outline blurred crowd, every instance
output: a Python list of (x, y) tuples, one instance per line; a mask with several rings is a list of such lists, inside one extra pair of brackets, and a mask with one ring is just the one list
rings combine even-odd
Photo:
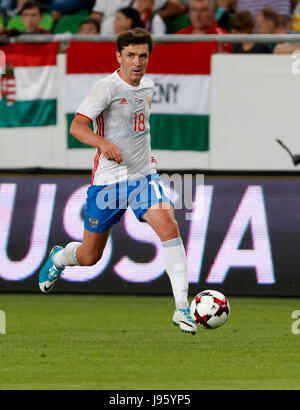
[[(60, 33), (68, 30), (72, 24), (71, 32), (83, 35), (91, 34), (98, 35), (105, 35), (118, 34), (126, 30), (136, 27), (143, 27), (153, 34), (161, 35), (166, 34), (225, 34), (229, 33), (242, 34), (300, 34), (300, 0), (39, 0), (0, 0), (0, 34), (14, 36), (24, 33), (37, 34)], [(246, 42), (229, 47), (223, 46), (223, 52), (246, 53), (290, 53), (300, 48), (300, 38), (299, 44), (291, 43), (266, 44)]]

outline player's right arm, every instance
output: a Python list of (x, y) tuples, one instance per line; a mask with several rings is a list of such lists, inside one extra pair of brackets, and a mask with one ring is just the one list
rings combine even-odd
[(92, 89), (79, 107), (76, 115), (71, 125), (70, 130), (71, 135), (72, 135), (81, 142), (96, 148), (100, 150), (103, 155), (109, 160), (115, 160), (119, 165), (122, 161), (122, 157), (119, 149), (116, 145), (109, 142), (101, 135), (94, 133), (89, 127), (89, 123), (96, 120), (96, 118), (111, 104), (111, 94), (107, 82), (100, 80), (94, 84)]
[(102, 136), (95, 134), (89, 127), (90, 119), (82, 115), (76, 115), (71, 125), (70, 130), (71, 135), (84, 144), (94, 147), (99, 149), (104, 156), (109, 160), (115, 160), (119, 165), (122, 161), (122, 156), (119, 149), (116, 145), (109, 142)]

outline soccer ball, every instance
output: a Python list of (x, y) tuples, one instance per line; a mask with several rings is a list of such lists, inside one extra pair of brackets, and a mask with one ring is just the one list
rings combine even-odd
[(191, 304), (191, 315), (194, 321), (200, 326), (207, 329), (214, 329), (219, 327), (223, 325), (228, 319), (230, 312), (230, 308), (229, 303), (225, 296), (221, 293), (213, 290), (207, 290), (203, 291), (196, 295)]

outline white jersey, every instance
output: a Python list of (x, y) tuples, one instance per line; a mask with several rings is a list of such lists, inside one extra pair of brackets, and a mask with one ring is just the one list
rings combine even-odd
[(154, 84), (151, 79), (143, 77), (139, 86), (132, 86), (121, 79), (117, 71), (105, 78), (96, 82), (91, 91), (77, 110), (77, 113), (87, 117), (93, 121), (94, 129), (95, 133), (102, 136), (108, 141), (118, 146), (122, 156), (122, 162), (119, 166), (115, 161), (106, 159), (99, 149), (95, 156), (92, 180), (92, 185), (106, 185), (126, 180), (139, 178), (156, 172), (151, 163), (150, 130), (149, 120), (151, 108), (151, 102), (154, 91)]

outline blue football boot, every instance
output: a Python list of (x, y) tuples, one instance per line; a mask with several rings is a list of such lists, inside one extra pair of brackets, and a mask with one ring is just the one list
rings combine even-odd
[(44, 293), (48, 293), (53, 287), (62, 274), (63, 270), (58, 269), (55, 265), (53, 259), (54, 255), (58, 252), (64, 248), (60, 246), (54, 246), (51, 251), (49, 255), (49, 257), (47, 261), (42, 268), (39, 274), (39, 284), (40, 290)]
[(195, 322), (191, 316), (190, 309), (189, 307), (186, 309), (177, 309), (174, 314), (173, 317), (173, 322), (175, 326), (179, 326), (182, 332), (187, 333), (189, 333), (195, 335), (197, 331), (197, 326)]

